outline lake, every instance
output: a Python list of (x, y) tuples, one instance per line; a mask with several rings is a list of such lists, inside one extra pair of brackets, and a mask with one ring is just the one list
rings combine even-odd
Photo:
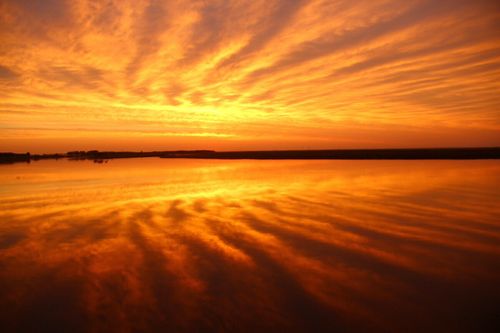
[(360, 332), (413, 332), (420, 331), (475, 332), (500, 329), (500, 162), (491, 160), (475, 161), (311, 161), (197, 160), (145, 158), (113, 160), (100, 165), (91, 161), (49, 160), (0, 166), (0, 332), (236, 332), (316, 332), (337, 331)]

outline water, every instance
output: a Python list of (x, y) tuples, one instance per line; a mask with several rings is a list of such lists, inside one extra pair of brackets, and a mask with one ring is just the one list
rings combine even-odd
[(177, 160), (148, 158), (115, 160), (105, 164), (59, 160), (0, 166), (0, 332), (85, 332), (238, 331), (481, 331), (498, 328), (500, 288), (500, 163), (496, 161), (249, 161)]

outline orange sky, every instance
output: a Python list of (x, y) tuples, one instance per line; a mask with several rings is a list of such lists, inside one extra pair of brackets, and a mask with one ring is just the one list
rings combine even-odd
[(167, 1), (143, 0), (86, 1), (82, 0), (0, 0), (0, 151), (61, 152), (75, 149), (126, 150), (211, 149), (226, 150), (249, 149), (280, 149), (500, 145), (500, 3), (495, 0), (338, 0)]

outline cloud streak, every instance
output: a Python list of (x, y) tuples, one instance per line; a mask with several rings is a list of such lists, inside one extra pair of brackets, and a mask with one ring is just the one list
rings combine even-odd
[[(152, 121), (167, 132), (191, 131), (226, 134), (239, 137), (238, 142), (219, 137), (207, 138), (205, 145), (220, 149), (237, 149), (255, 142), (254, 148), (298, 148), (463, 145), (463, 133), (485, 130), (495, 133), (484, 140), (469, 136), (468, 141), (485, 145), (500, 145), (500, 101), (498, 95), (500, 76), (500, 13), (497, 1), (439, 1), (416, 0), (403, 3), (396, 1), (284, 1), (158, 1), (154, 0), (93, 2), (56, 0), (41, 2), (2, 0), (0, 4), (0, 109), (29, 112), (31, 116), (0, 113), (0, 123), (6, 127), (33, 127), (32, 120), (41, 117), (52, 126), (52, 132), (78, 124), (90, 128), (96, 119), (115, 124), (106, 140), (110, 146), (124, 149), (168, 146), (165, 136), (154, 137), (147, 147), (120, 146), (122, 135), (118, 128), (129, 121)], [(58, 142), (66, 136), (63, 132), (40, 140), (38, 150), (59, 150)], [(379, 137), (376, 132), (413, 132), (412, 139)], [(435, 131), (451, 139), (442, 143), (427, 139)], [(24, 143), (9, 139), (7, 149), (28, 149)], [(199, 142), (185, 140), (181, 148), (199, 148)], [(293, 139), (281, 134), (280, 128), (293, 128)]]

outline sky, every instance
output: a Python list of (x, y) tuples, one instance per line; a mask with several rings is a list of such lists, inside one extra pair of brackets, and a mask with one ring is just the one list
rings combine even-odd
[(0, 151), (63, 152), (70, 150), (151, 150), (196, 149), (237, 150), (412, 147), (500, 146), (500, 2), (495, 0), (249, 0), (245, 1), (229, 0), (110, 0), (0, 0)]

